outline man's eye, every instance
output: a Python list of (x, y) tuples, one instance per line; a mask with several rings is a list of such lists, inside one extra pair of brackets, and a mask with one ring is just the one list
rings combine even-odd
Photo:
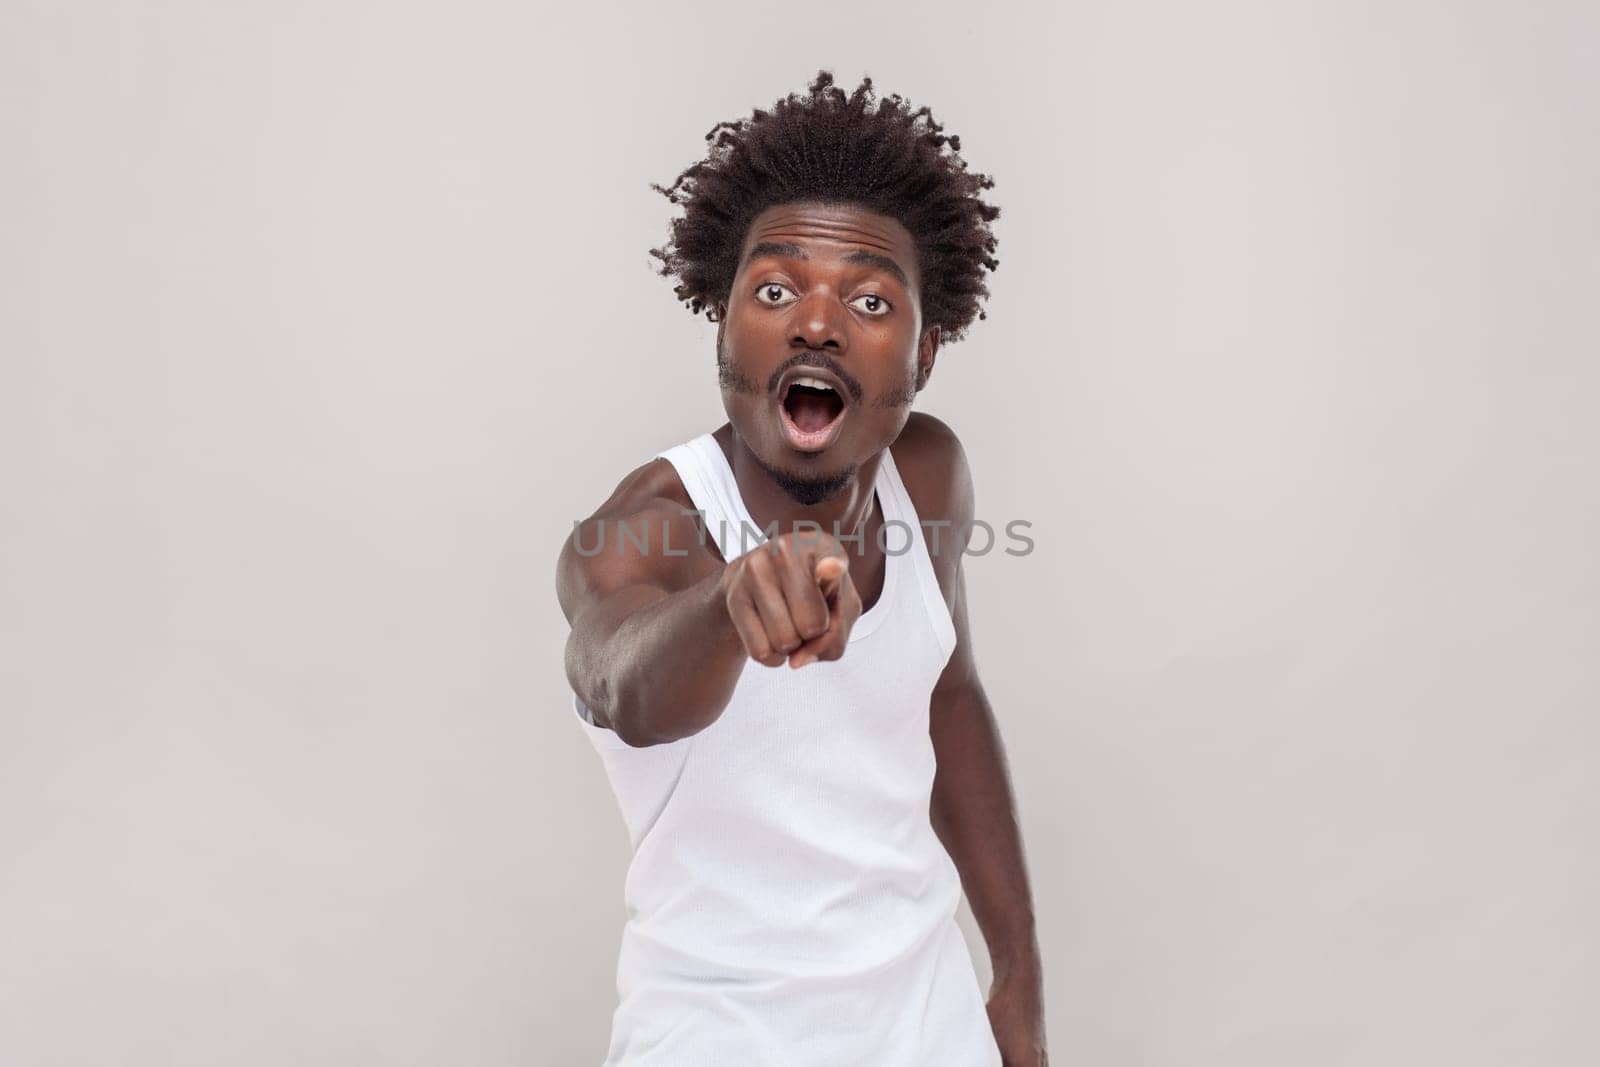
[(757, 289), (756, 296), (758, 302), (774, 306), (784, 302), (783, 294), (791, 292), (788, 287), (777, 283), (767, 283)]
[(873, 315), (880, 315), (887, 314), (891, 307), (887, 301), (875, 294), (866, 294), (852, 301), (852, 306), (858, 306), (867, 313)]

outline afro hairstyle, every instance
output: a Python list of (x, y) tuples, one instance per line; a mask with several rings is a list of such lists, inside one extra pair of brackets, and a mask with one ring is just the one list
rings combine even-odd
[(986, 318), (981, 302), (989, 296), (984, 276), (998, 267), (997, 242), (989, 226), (1001, 212), (980, 196), (995, 183), (986, 175), (970, 172), (959, 154), (960, 138), (946, 133), (927, 107), (915, 108), (897, 94), (878, 99), (867, 76), (851, 94), (834, 85), (832, 74), (823, 69), (803, 94), (792, 93), (768, 110), (756, 109), (749, 117), (719, 124), (706, 135), (708, 155), (682, 172), (670, 187), (650, 185), (684, 212), (670, 222), (668, 243), (650, 251), (661, 263), (659, 274), (676, 279), (675, 292), (691, 313), (716, 321), (728, 300), (748, 227), (761, 212), (775, 205), (794, 202), (844, 203), (859, 206), (899, 221), (912, 236), (918, 258), (923, 326), (939, 325), (943, 342), (959, 340), (974, 318)]

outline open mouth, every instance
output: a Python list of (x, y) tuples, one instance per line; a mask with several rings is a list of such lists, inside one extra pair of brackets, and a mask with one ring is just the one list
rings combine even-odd
[(801, 450), (816, 450), (829, 444), (840, 422), (846, 405), (844, 399), (833, 386), (819, 378), (802, 375), (794, 378), (787, 385), (779, 402), (784, 424), (793, 445)]

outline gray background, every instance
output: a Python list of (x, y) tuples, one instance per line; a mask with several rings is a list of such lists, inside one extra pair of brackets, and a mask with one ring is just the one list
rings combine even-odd
[(1064, 1065), (1588, 1065), (1597, 1053), (1597, 727), (1596, 291), (1600, 283), (1595, 5), (1520, 3), (1112, 3), (1029, 9), (998, 4), (606, 6), (8, 3), (0, 11), (0, 467), (4, 480), (0, 766), (0, 1062), (22, 1065), (596, 1064), (611, 1012), (627, 841), (597, 760), (571, 717), (552, 567), (563, 536), (637, 462), (720, 422), (708, 325), (681, 311), (644, 251), (663, 238), (670, 205), (648, 189), (698, 157), (710, 126), (800, 87), (820, 65), (934, 106), (1005, 210), (991, 319), (946, 353), (920, 403), (962, 433), (976, 470), (980, 515), (1033, 521), (1038, 551), (971, 561), (975, 647), (1009, 746), (1040, 914), (1054, 1062)]

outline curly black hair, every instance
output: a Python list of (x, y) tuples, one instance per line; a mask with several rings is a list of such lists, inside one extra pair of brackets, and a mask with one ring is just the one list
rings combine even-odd
[(849, 95), (822, 69), (804, 94), (792, 93), (769, 110), (755, 109), (749, 118), (720, 123), (707, 134), (708, 157), (684, 170), (670, 187), (650, 185), (685, 212), (670, 222), (670, 241), (650, 254), (663, 262), (659, 274), (679, 279), (675, 291), (691, 312), (714, 321), (729, 297), (747, 227), (763, 211), (777, 204), (801, 201), (852, 203), (900, 221), (914, 239), (922, 283), (921, 301), (924, 326), (939, 325), (943, 342), (959, 340), (974, 318), (987, 317), (979, 302), (989, 296), (984, 273), (998, 268), (997, 241), (989, 227), (1001, 210), (981, 200), (981, 191), (994, 186), (990, 177), (967, 171), (957, 135), (945, 134), (926, 106), (915, 110), (899, 94), (877, 99), (869, 76)]

